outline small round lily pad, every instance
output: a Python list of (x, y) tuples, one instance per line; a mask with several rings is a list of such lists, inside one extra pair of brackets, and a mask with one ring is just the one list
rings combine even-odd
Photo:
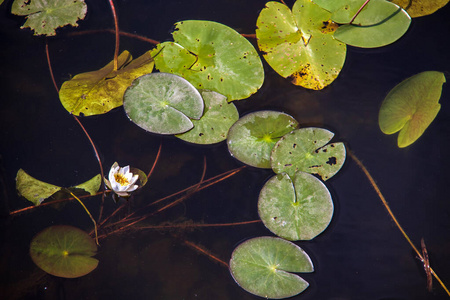
[(265, 226), (275, 234), (289, 240), (311, 240), (325, 230), (329, 224), (332, 218), (334, 208), (331, 196), (327, 188), (319, 179), (312, 175), (304, 172), (297, 172), (292, 179), (288, 174), (284, 173), (276, 175), (267, 181), (260, 193), (258, 201), (258, 209), (259, 215)]
[(229, 150), (232, 156), (246, 164), (256, 167), (263, 168), (270, 168), (270, 156), (272, 149), (275, 144), (282, 136), (298, 127), (298, 122), (291, 116), (282, 112), (272, 111), (259, 111), (248, 114), (237, 121), (229, 130), (227, 142)]
[(85, 232), (73, 226), (59, 225), (46, 228), (35, 236), (32, 240), (30, 246), (30, 254), (33, 261), (39, 268), (52, 275), (67, 278), (74, 278), (83, 276), (94, 270), (98, 264), (98, 260), (92, 257), (97, 252), (97, 247), (93, 239)]
[(336, 174), (345, 162), (346, 154), (345, 146), (342, 142), (327, 144), (333, 137), (334, 133), (322, 128), (310, 127), (295, 130), (281, 138), (273, 148), (271, 156), (271, 165), (274, 172), (278, 174), (284, 172), (288, 173), (292, 177), (298, 171), (302, 171), (320, 176), (323, 180), (327, 180)]
[(242, 243), (233, 251), (230, 263), (230, 272), (237, 283), (245, 290), (255, 295), (266, 298), (273, 299), (280, 299), (294, 296), (304, 291), (310, 285), (306, 281), (299, 276), (289, 272), (296, 272), (309, 273), (315, 271), (312, 262), (308, 255), (299, 247), (293, 243), (276, 237), (258, 237), (246, 241)]
[(131, 121), (147, 131), (160, 134), (179, 134), (187, 131), (194, 127), (191, 119), (200, 119), (203, 113), (204, 103), (199, 91), (185, 79), (179, 76), (167, 73), (151, 73), (137, 78), (126, 91), (124, 97), (124, 109)]

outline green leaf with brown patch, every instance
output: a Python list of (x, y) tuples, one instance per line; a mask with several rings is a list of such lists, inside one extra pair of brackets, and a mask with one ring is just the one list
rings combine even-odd
[(309, 89), (320, 90), (332, 83), (338, 75), (344, 64), (346, 53), (346, 45), (334, 39), (333, 34), (337, 27), (331, 20), (331, 13), (318, 6), (309, 0), (297, 0), (291, 11), (286, 5), (276, 2), (268, 2), (258, 17), (256, 34), (258, 42), (258, 46), (267, 62), (277, 73), (286, 78), (290, 77), (295, 85), (299, 85)]
[(432, 14), (444, 6), (448, 4), (449, 0), (431, 0), (433, 1), (427, 0), (392, 0), (392, 2), (400, 6), (413, 18), (424, 16)]
[(84, 0), (56, 0), (52, 1), (46, 0), (17, 0), (13, 2), (10, 13), (21, 16), (26, 16), (26, 21), (21, 28), (25, 28), (28, 27), (34, 31), (36, 35), (41, 35), (52, 36), (57, 35), (55, 31), (58, 27), (62, 27), (67, 25), (78, 26), (77, 21), (80, 19), (84, 19), (87, 11), (87, 7)]

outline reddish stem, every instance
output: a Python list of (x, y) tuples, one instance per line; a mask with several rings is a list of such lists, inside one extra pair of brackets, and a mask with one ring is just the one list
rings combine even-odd
[[(119, 31), (119, 35), (120, 35), (128, 37), (133, 38), (156, 45), (160, 43), (160, 42), (143, 36), (126, 32), (122, 31)], [(89, 34), (102, 33), (107, 32), (115, 34), (115, 30), (111, 29), (99, 29), (97, 30), (89, 30), (72, 32), (67, 35), (72, 36), (76, 36), (80, 35)]]
[(370, 0), (366, 0), (365, 2), (359, 9), (353, 17), (349, 23), (351, 25), (356, 18), (364, 7), (370, 2)]
[(156, 164), (159, 159), (162, 147), (162, 142), (161, 142), (156, 156), (153, 164), (152, 167), (147, 176), (147, 181), (148, 179), (152, 174), (155, 168)]
[(109, 0), (114, 20), (115, 30), (115, 43), (114, 62), (114, 70), (115, 72), (118, 68), (118, 61), (119, 45), (119, 41), (120, 37), (119, 32), (118, 20), (114, 4), (112, 0)]
[(53, 72), (51, 64), (50, 55), (49, 57), (48, 41), (49, 40), (45, 39), (45, 48), (47, 60), (48, 66), (52, 81), (54, 85), (56, 91), (59, 93), (59, 89), (56, 83)]
[(207, 250), (206, 249), (187, 240), (182, 241), (188, 246), (201, 253), (207, 256), (211, 259), (217, 262), (218, 262), (227, 268), (229, 267), (228, 263), (227, 263), (211, 253), (209, 252), (211, 251)]

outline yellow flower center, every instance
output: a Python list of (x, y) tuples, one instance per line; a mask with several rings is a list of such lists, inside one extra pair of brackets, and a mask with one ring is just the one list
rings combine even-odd
[(120, 173), (115, 173), (117, 174), (114, 174), (115, 181), (122, 186), (125, 186), (130, 184), (130, 183), (124, 175)]

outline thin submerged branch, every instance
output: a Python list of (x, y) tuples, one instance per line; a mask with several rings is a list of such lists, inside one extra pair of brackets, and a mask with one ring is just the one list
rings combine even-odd
[[(80, 121), (76, 116), (72, 114), (73, 117), (77, 122), (87, 137), (94, 151), (94, 152), (99, 164), (102, 181), (102, 183), (103, 183), (104, 175), (103, 166), (96, 147), (93, 141), (87, 131), (84, 127)], [(50, 74), (56, 90), (58, 94), (59, 90), (54, 78), (53, 73), (51, 62), (49, 54), (47, 39), (46, 41), (46, 48), (45, 46), (47, 61), (48, 65)], [(98, 221), (100, 222), (102, 216), (104, 201), (105, 193), (106, 191), (104, 185), (105, 184), (101, 184), (102, 190), (102, 198), (99, 216)]]
[(228, 263), (227, 263), (219, 258), (215, 255), (214, 255), (208, 250), (203, 247), (199, 246), (194, 243), (187, 240), (183, 240), (184, 243), (191, 248), (207, 256), (211, 259), (221, 264), (227, 268), (229, 267)]
[(428, 264), (425, 268), (428, 269), (435, 278), (450, 297), (450, 292), (445, 285), (434, 271), (429, 265), (429, 262), (424, 258), (422, 254), (415, 246), (400, 224), (396, 217), (395, 217), (386, 200), (380, 190), (375, 181), (367, 169), (359, 159), (350, 151), (347, 152), (351, 157), (357, 164), (366, 176), (370, 183), (374, 189), (391, 218), (404, 237), (417, 255), (424, 264)]
[(82, 201), (77, 197), (70, 191), (66, 189), (66, 191), (72, 195), (82, 206), (89, 216), (92, 221), (94, 225), (95, 239), (97, 245), (99, 245), (98, 238), (97, 229), (97, 225), (95, 219), (94, 219), (89, 211)]

